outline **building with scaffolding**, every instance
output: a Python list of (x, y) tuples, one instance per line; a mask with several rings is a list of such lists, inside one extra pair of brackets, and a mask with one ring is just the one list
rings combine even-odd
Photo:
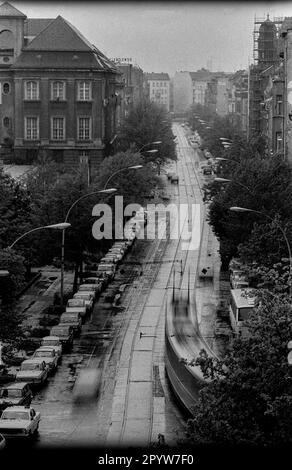
[(273, 86), (272, 78), (279, 68), (281, 61), (279, 54), (279, 30), (284, 19), (278, 17), (271, 20), (267, 14), (267, 18), (255, 18), (254, 23), (254, 30), (253, 55), (254, 63), (249, 67), (249, 117), (248, 136), (252, 137), (257, 135), (270, 136), (270, 131), (268, 121), (270, 107), (268, 105), (271, 101), (271, 96), (269, 96)]

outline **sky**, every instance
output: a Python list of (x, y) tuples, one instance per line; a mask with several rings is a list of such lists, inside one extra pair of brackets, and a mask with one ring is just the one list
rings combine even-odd
[(269, 12), (270, 18), (292, 16), (292, 2), (274, 1), (219, 2), (201, 1), (184, 2), (134, 1), (107, 2), (97, 1), (35, 1), (31, 2), (11, 0), (11, 4), (31, 18), (54, 18), (59, 15), (70, 21), (91, 42), (110, 58), (123, 57), (130, 58), (146, 72), (167, 72), (172, 77), (176, 71), (186, 70), (195, 71), (203, 67), (216, 71), (232, 72), (241, 69), (245, 69), (253, 60), (253, 31), (255, 17), (265, 18)]

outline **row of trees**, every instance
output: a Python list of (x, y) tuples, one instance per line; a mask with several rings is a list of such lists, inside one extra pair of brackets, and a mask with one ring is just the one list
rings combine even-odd
[[(247, 141), (234, 127), (230, 118), (213, 117), (208, 109), (197, 107), (191, 110), (189, 121), (203, 138), (203, 147), (208, 148), (214, 156), (227, 159), (217, 163), (216, 176), (230, 180), (227, 184), (211, 181), (205, 185), (205, 199), (209, 209), (209, 221), (220, 242), (220, 251), (223, 268), (227, 269), (230, 259), (236, 255), (248, 266), (250, 284), (262, 289), (257, 291), (257, 307), (247, 322), (249, 338), (235, 338), (225, 356), (219, 360), (210, 359), (203, 350), (196, 362), (202, 369), (209, 382), (202, 390), (194, 411), (195, 418), (188, 422), (187, 439), (194, 445), (208, 444), (225, 445), (274, 446), (291, 444), (292, 402), (292, 371), (287, 360), (288, 351), (287, 346), (292, 337), (292, 310), (288, 284), (289, 272), (289, 262), (286, 242), (278, 226), (285, 232), (288, 240), (292, 244), (292, 190), (291, 167), (279, 157), (270, 155), (262, 137)], [(233, 205), (263, 212), (263, 216), (251, 213), (234, 213), (229, 210)], [(233, 142), (228, 149), (224, 149), (219, 137), (230, 138)], [(193, 114), (198, 115), (209, 124), (203, 126)]]

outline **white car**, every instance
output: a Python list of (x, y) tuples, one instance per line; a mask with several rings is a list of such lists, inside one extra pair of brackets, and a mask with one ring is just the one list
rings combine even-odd
[(21, 365), (20, 369), (16, 374), (16, 381), (26, 382), (32, 385), (40, 385), (44, 383), (47, 379), (49, 367), (46, 363), (43, 358), (32, 358), (23, 361)]
[(40, 348), (36, 349), (32, 357), (35, 358), (42, 358), (48, 366), (49, 368), (49, 372), (51, 372), (55, 371), (58, 365), (58, 361), (59, 359), (58, 355), (53, 347), (47, 346), (41, 346)]
[(78, 289), (79, 292), (94, 292), (95, 296), (95, 297), (101, 292), (101, 288), (100, 284), (93, 284), (83, 283), (85, 284), (81, 284)]
[(35, 411), (32, 407), (17, 406), (13, 406), (4, 410), (0, 418), (0, 433), (5, 437), (29, 437), (36, 433), (38, 430), (40, 419), (40, 413)]
[(44, 346), (52, 347), (55, 349), (60, 361), (62, 354), (62, 344), (59, 337), (55, 336), (45, 336), (47, 337), (43, 337), (41, 343), (41, 347)]
[(95, 293), (93, 292), (82, 292), (78, 291), (78, 292), (74, 294), (73, 298), (76, 299), (83, 299), (85, 303), (86, 307), (88, 311), (91, 311), (93, 307)]
[(81, 317), (84, 317), (86, 315), (87, 309), (84, 299), (77, 299), (73, 298), (68, 300), (66, 308), (66, 312), (71, 313), (72, 311), (72, 313), (76, 312), (80, 314)]

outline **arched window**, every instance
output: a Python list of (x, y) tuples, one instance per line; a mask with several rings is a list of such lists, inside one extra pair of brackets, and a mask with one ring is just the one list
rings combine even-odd
[(10, 49), (14, 49), (14, 38), (13, 33), (9, 30), (2, 30), (0, 33), (0, 49), (6, 49), (4, 50)]
[(4, 117), (3, 120), (3, 126), (7, 128), (10, 127), (10, 121), (9, 117)]

